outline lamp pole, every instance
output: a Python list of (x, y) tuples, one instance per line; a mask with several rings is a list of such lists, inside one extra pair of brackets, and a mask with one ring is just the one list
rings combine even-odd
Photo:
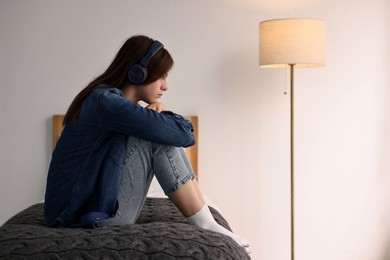
[(291, 198), (290, 196), (291, 202), (291, 259), (294, 260), (294, 247), (295, 249), (294, 242), (295, 242), (294, 237), (294, 64), (289, 64), (290, 70), (290, 157), (291, 155), (290, 162), (290, 171), (291, 177), (290, 175), (291, 188), (290, 186), (291, 192)]

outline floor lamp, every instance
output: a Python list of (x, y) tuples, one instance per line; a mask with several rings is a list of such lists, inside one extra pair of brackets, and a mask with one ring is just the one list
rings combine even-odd
[(290, 72), (290, 150), (291, 197), (291, 259), (294, 260), (294, 249), (295, 245), (294, 236), (294, 68), (301, 68), (320, 67), (325, 65), (325, 33), (326, 29), (324, 21), (316, 19), (279, 19), (260, 22), (260, 40), (259, 49), (260, 67), (265, 68), (289, 68)]

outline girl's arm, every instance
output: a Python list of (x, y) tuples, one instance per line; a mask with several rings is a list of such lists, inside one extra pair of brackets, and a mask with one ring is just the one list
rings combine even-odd
[[(117, 90), (112, 89), (108, 91), (104, 91), (97, 95), (97, 114), (100, 125), (103, 129), (115, 131), (125, 134), (135, 136), (145, 140), (171, 146), (184, 147), (192, 146), (195, 142), (192, 123), (181, 116), (172, 112), (168, 111), (157, 112), (151, 109), (144, 108), (131, 102), (120, 95)], [(149, 107), (158, 110), (162, 108), (151, 106)]]

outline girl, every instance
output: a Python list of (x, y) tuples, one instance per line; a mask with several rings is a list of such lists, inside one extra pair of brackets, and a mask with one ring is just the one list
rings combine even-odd
[[(191, 122), (179, 115), (169, 111), (159, 100), (168, 89), (167, 76), (173, 65), (173, 60), (161, 43), (144, 36), (135, 36), (128, 39), (121, 48), (112, 62), (105, 72), (94, 80), (76, 96), (64, 117), (64, 129), (53, 153), (48, 174), (45, 198), (45, 219), (48, 226), (57, 227), (76, 227), (95, 228), (103, 226), (131, 224), (135, 222), (143, 205), (154, 174), (165, 193), (187, 219), (188, 223), (197, 227), (208, 229), (230, 236), (249, 253), (249, 243), (218, 224), (209, 211), (189, 163), (182, 148), (193, 145), (195, 141)], [(148, 106), (140, 107), (138, 101), (144, 101)]]

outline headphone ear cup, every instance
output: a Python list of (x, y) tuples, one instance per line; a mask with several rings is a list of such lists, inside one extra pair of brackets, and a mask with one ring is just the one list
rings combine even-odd
[(135, 64), (129, 69), (128, 74), (129, 81), (135, 84), (141, 84), (145, 82), (147, 78), (148, 74), (148, 72), (147, 68), (142, 66), (139, 64)]
[(158, 51), (164, 47), (164, 46), (161, 42), (157, 41), (153, 41), (153, 42), (147, 51), (145, 55), (141, 60), (139, 63), (137, 63), (131, 67), (128, 71), (128, 78), (131, 83), (137, 84), (141, 84), (145, 82), (148, 76), (148, 71), (147, 67), (152, 58)]

